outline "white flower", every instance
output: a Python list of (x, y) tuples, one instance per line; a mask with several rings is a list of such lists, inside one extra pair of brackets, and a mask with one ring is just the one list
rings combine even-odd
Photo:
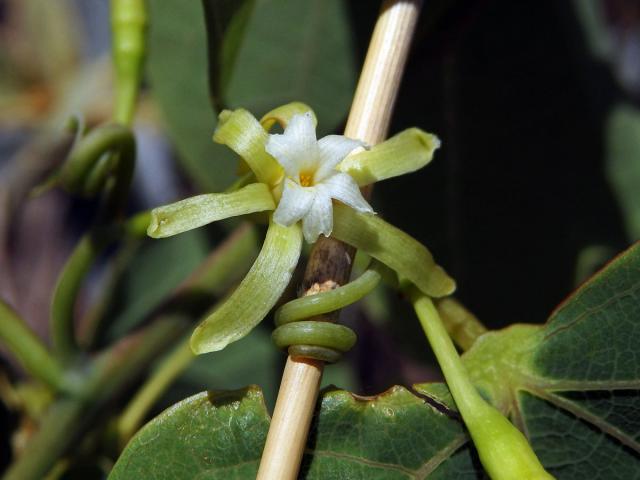
[(335, 168), (350, 152), (359, 147), (364, 146), (363, 142), (338, 135), (330, 135), (316, 141), (315, 127), (310, 113), (292, 116), (283, 134), (271, 134), (265, 146), (267, 152), (275, 158), (285, 171), (284, 187), (281, 198), (273, 217), (275, 222), (287, 227), (302, 219), (303, 233), (307, 242), (314, 243), (321, 233), (327, 237), (331, 234), (333, 226), (333, 212), (332, 199), (337, 200), (362, 213), (374, 213), (372, 208), (363, 197), (355, 180), (346, 173), (338, 172)]

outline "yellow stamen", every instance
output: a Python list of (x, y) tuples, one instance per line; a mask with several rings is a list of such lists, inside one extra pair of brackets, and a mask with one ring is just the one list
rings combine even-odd
[(312, 185), (313, 175), (314, 174), (306, 173), (300, 173), (300, 185), (304, 187), (308, 187)]

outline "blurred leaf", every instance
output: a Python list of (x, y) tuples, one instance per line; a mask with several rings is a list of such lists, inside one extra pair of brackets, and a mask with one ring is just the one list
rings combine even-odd
[(118, 338), (139, 324), (155, 308), (200, 264), (207, 254), (208, 246), (202, 230), (196, 230), (159, 241), (149, 241), (132, 260), (122, 277), (114, 296), (114, 309), (109, 314), (110, 322), (108, 337), (112, 339)]
[(204, 191), (221, 191), (235, 178), (236, 155), (225, 147), (213, 143), (211, 138), (216, 124), (216, 115), (210, 105), (207, 84), (207, 70), (206, 37), (201, 2), (176, 0), (149, 0), (150, 16), (148, 71), (154, 97), (160, 104), (169, 133), (178, 150), (182, 165), (195, 183)]
[(350, 26), (348, 22), (345, 2), (341, 0), (311, 0), (304, 2), (294, 2), (283, 0), (264, 0), (257, 3), (246, 29), (246, 36), (241, 44), (231, 74), (223, 70), (220, 74), (228, 83), (224, 101), (234, 108), (244, 107), (260, 116), (276, 106), (295, 101), (301, 101), (313, 108), (319, 120), (319, 133), (332, 131), (345, 119), (354, 92), (356, 75)]
[(615, 252), (611, 247), (603, 245), (591, 245), (582, 249), (578, 254), (576, 261), (576, 268), (574, 280), (574, 286), (578, 286), (599, 270), (605, 266), (605, 264), (615, 256)]
[(607, 119), (606, 126), (606, 164), (607, 174), (623, 211), (628, 235), (631, 240), (636, 240), (640, 238), (640, 197), (639, 193), (640, 179), (640, 111), (632, 105), (626, 104), (619, 104), (612, 110)]
[(607, 28), (605, 13), (605, 3), (601, 0), (573, 0), (573, 5), (578, 19), (582, 25), (587, 44), (592, 54), (597, 58), (604, 61), (609, 60), (614, 50), (614, 47), (611, 36)]
[[(320, 132), (334, 131), (344, 119), (353, 94), (356, 74), (352, 57), (351, 33), (343, 0), (317, 0), (306, 2), (289, 2), (282, 0), (264, 0), (253, 6), (253, 1), (235, 2), (207, 0), (208, 23), (210, 30), (212, 89), (217, 103), (246, 108), (259, 116), (277, 106), (295, 100), (309, 104), (320, 117)], [(150, 33), (149, 78), (154, 96), (161, 106), (170, 135), (177, 147), (183, 166), (199, 187), (207, 191), (221, 191), (235, 175), (236, 156), (226, 148), (212, 143), (211, 137), (216, 124), (216, 116), (207, 97), (207, 64), (205, 24), (202, 6), (197, 2), (185, 2), (178, 0), (150, 0)]]
[(265, 397), (269, 403), (274, 403), (278, 385), (275, 373), (283, 356), (273, 345), (268, 330), (261, 328), (256, 328), (243, 341), (233, 343), (220, 352), (195, 356), (193, 361), (180, 378), (180, 383), (184, 385), (188, 384), (193, 387), (189, 393), (201, 392), (203, 388), (212, 389), (229, 388), (227, 389), (241, 388), (245, 385), (259, 382), (263, 387)]
[(255, 5), (256, 0), (202, 0), (207, 30), (209, 66), (209, 83), (212, 100), (217, 110), (221, 111), (224, 107), (224, 99), (235, 64), (240, 47), (245, 37), (245, 31)]

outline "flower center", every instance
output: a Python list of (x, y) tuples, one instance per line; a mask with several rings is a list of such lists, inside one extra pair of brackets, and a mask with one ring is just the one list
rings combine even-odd
[(301, 172), (299, 176), (300, 184), (300, 185), (304, 187), (308, 187), (312, 185), (313, 177), (313, 173), (305, 172)]

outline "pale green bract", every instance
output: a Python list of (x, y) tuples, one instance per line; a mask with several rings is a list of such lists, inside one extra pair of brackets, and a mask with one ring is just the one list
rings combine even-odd
[[(213, 140), (226, 145), (238, 154), (254, 175), (256, 182), (225, 193), (201, 195), (153, 209), (148, 235), (155, 238), (171, 236), (228, 217), (271, 210), (265, 243), (253, 267), (237, 289), (224, 303), (201, 322), (192, 336), (191, 347), (196, 354), (219, 350), (248, 334), (272, 309), (289, 282), (302, 248), (302, 236), (312, 244), (320, 234), (327, 236), (332, 234), (360, 249), (395, 271), (399, 278), (408, 280), (427, 296), (438, 297), (452, 294), (456, 284), (434, 260), (426, 247), (378, 217), (360, 193), (358, 186), (415, 171), (429, 163), (440, 144), (438, 138), (413, 127), (368, 150), (363, 142), (333, 134), (317, 141), (315, 133), (316, 117), (308, 106), (296, 102), (273, 109), (259, 121), (245, 109), (221, 112)], [(277, 123), (285, 130), (283, 134), (269, 134), (269, 130)]]

